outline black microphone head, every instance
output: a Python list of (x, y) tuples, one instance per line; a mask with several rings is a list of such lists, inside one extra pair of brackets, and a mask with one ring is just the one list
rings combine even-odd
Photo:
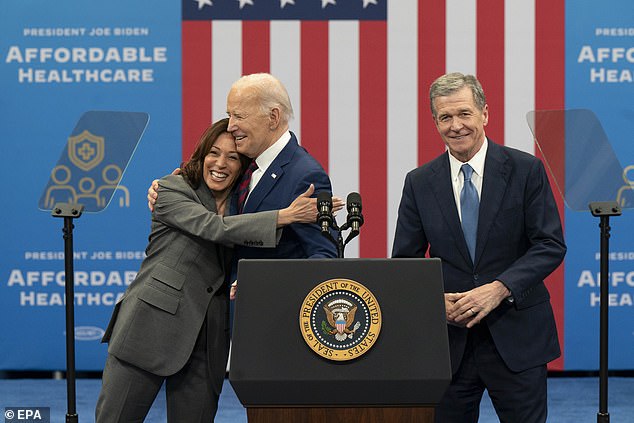
[(326, 203), (331, 205), (332, 203), (332, 196), (330, 192), (326, 191), (321, 191), (317, 193), (317, 202), (318, 204), (322, 204)]
[(358, 212), (360, 212), (362, 208), (362, 203), (360, 194), (356, 192), (351, 192), (347, 197), (347, 209), (349, 212), (352, 207), (356, 207), (358, 208)]
[(321, 191), (317, 193), (317, 209), (318, 211), (317, 222), (321, 227), (322, 233), (329, 233), (329, 227), (333, 224), (332, 211), (332, 196), (330, 192), (326, 191)]

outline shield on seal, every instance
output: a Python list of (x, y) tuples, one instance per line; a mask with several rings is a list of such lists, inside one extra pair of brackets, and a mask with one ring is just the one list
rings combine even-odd
[(341, 317), (336, 320), (336, 327), (337, 331), (342, 335), (346, 327), (346, 321), (342, 318), (344, 317)]
[(104, 154), (105, 138), (94, 135), (87, 130), (84, 130), (83, 132), (75, 136), (69, 137), (68, 142), (68, 153), (70, 161), (77, 167), (85, 172), (89, 171), (99, 164), (104, 159)]

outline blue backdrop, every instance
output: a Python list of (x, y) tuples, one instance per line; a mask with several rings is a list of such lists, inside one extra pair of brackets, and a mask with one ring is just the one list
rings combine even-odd
[[(99, 342), (115, 301), (133, 279), (143, 258), (150, 221), (145, 199), (149, 182), (176, 167), (181, 157), (181, 2), (132, 1), (114, 0), (107, 2), (68, 0), (7, 0), (2, 3), (0, 14), (0, 123), (2, 150), (0, 171), (5, 184), (3, 220), (0, 231), (4, 254), (0, 255), (0, 369), (61, 369), (65, 368), (63, 221), (37, 209), (38, 201), (78, 119), (87, 110), (102, 110), (147, 112), (150, 122), (121, 182), (129, 194), (129, 202), (113, 201), (103, 213), (85, 214), (75, 222), (75, 253), (77, 369), (100, 370), (104, 363), (106, 347)], [(627, 0), (593, 1), (589, 0), (566, 0), (566, 109), (591, 109), (601, 121), (627, 179), (634, 180), (634, 146), (630, 128), (634, 119), (634, 2)], [(566, 236), (569, 249), (565, 266), (564, 369), (598, 369), (599, 221), (587, 212), (565, 211)], [(634, 213), (625, 210), (623, 216), (612, 218), (610, 298), (610, 369), (634, 369), (634, 242)]]
[(53, 2), (28, 0), (3, 2), (0, 14), (0, 51), (3, 59), (0, 69), (0, 122), (3, 150), (1, 171), (6, 191), (2, 230), (3, 253), (0, 259), (0, 305), (3, 317), (0, 322), (0, 369), (65, 369), (63, 221), (37, 209), (38, 201), (48, 181), (52, 170), (80, 116), (87, 110), (103, 110), (147, 112), (152, 118), (120, 184), (129, 191), (129, 204), (113, 201), (104, 212), (84, 215), (75, 221), (74, 240), (75, 253), (77, 369), (101, 369), (105, 358), (105, 347), (99, 340), (117, 297), (134, 277), (143, 257), (150, 221), (145, 198), (149, 182), (176, 166), (180, 158), (180, 5), (176, 2), (134, 1), (83, 2), (66, 0)]
[[(634, 182), (634, 143), (630, 128), (634, 120), (634, 3), (630, 1), (604, 2), (568, 0), (566, 10), (566, 109), (584, 108), (592, 110), (598, 117), (614, 150), (622, 168), (626, 170), (624, 177)], [(568, 251), (565, 268), (565, 354), (564, 361), (566, 369), (597, 369), (599, 360), (598, 342), (599, 334), (599, 220), (586, 211), (578, 212), (567, 210), (565, 216)], [(633, 211), (625, 210), (623, 216), (611, 218), (610, 259), (610, 339), (610, 369), (634, 369), (634, 245), (632, 241), (634, 230)], [(581, 153), (590, 158), (596, 152), (586, 151)]]

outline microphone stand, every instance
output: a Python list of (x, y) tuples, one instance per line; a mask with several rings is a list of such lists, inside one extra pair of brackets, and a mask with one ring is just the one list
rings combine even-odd
[(333, 216), (333, 229), (336, 231), (337, 235), (336, 248), (337, 246), (337, 257), (340, 258), (344, 258), (344, 253), (346, 242), (345, 244), (343, 239), (342, 232), (342, 228), (339, 227)]
[(599, 411), (597, 414), (597, 423), (609, 423), (610, 419), (608, 408), (608, 328), (609, 306), (608, 302), (609, 286), (608, 276), (609, 274), (609, 241), (610, 235), (609, 216), (621, 216), (621, 210), (617, 202), (595, 202), (588, 204), (593, 216), (600, 217), (600, 222), (599, 226), (601, 230), (600, 245), (600, 358), (599, 377), (600, 381), (599, 392)]
[(66, 357), (67, 373), (66, 377), (67, 383), (67, 404), (68, 410), (66, 416), (66, 423), (78, 423), (78, 416), (76, 410), (75, 360), (74, 328), (75, 324), (74, 319), (74, 274), (73, 261), (74, 257), (73, 248), (73, 219), (80, 217), (84, 208), (82, 204), (60, 203), (56, 203), (52, 211), (52, 217), (64, 217), (64, 223), (63, 234), (64, 242), (65, 280), (65, 289), (66, 333)]
[[(344, 254), (345, 246), (354, 238), (359, 235), (359, 229), (364, 221), (361, 211), (361, 196), (357, 193), (350, 193), (347, 200), (348, 206), (348, 215), (345, 223), (339, 228), (335, 218), (332, 213), (332, 203), (330, 197), (319, 195), (317, 200), (318, 202), (319, 215), (318, 220), (322, 228), (322, 234), (330, 240), (337, 247), (337, 258), (344, 258)], [(348, 229), (351, 229), (344, 243), (342, 232)], [(335, 231), (337, 235), (336, 238), (332, 236), (331, 229)], [(323, 212), (320, 205), (323, 203)]]
[(355, 237), (359, 234), (359, 231), (351, 231), (348, 235), (344, 243), (343, 235), (343, 231), (344, 231), (350, 228), (347, 222), (340, 227), (338, 225), (334, 217), (333, 216), (331, 228), (336, 232), (336, 238), (332, 236), (329, 230), (327, 231), (322, 231), (322, 235), (326, 237), (336, 246), (337, 250), (337, 258), (344, 258), (344, 254), (345, 246)]

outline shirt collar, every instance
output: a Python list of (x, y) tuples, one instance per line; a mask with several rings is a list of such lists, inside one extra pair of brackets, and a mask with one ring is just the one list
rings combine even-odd
[[(485, 136), (485, 139), (481, 147), (477, 153), (467, 162), (473, 169), (476, 174), (482, 179), (484, 172), (484, 166), (486, 157), (486, 153), (488, 148), (488, 140)], [(458, 178), (460, 171), (461, 167), (464, 163), (455, 158), (450, 152), (447, 152), (449, 159), (450, 163), (450, 167), (452, 179)]]
[(291, 138), (290, 131), (288, 130), (281, 135), (281, 137), (274, 143), (255, 159), (259, 169), (263, 172), (267, 169), (277, 156), (283, 149), (287, 145)]

